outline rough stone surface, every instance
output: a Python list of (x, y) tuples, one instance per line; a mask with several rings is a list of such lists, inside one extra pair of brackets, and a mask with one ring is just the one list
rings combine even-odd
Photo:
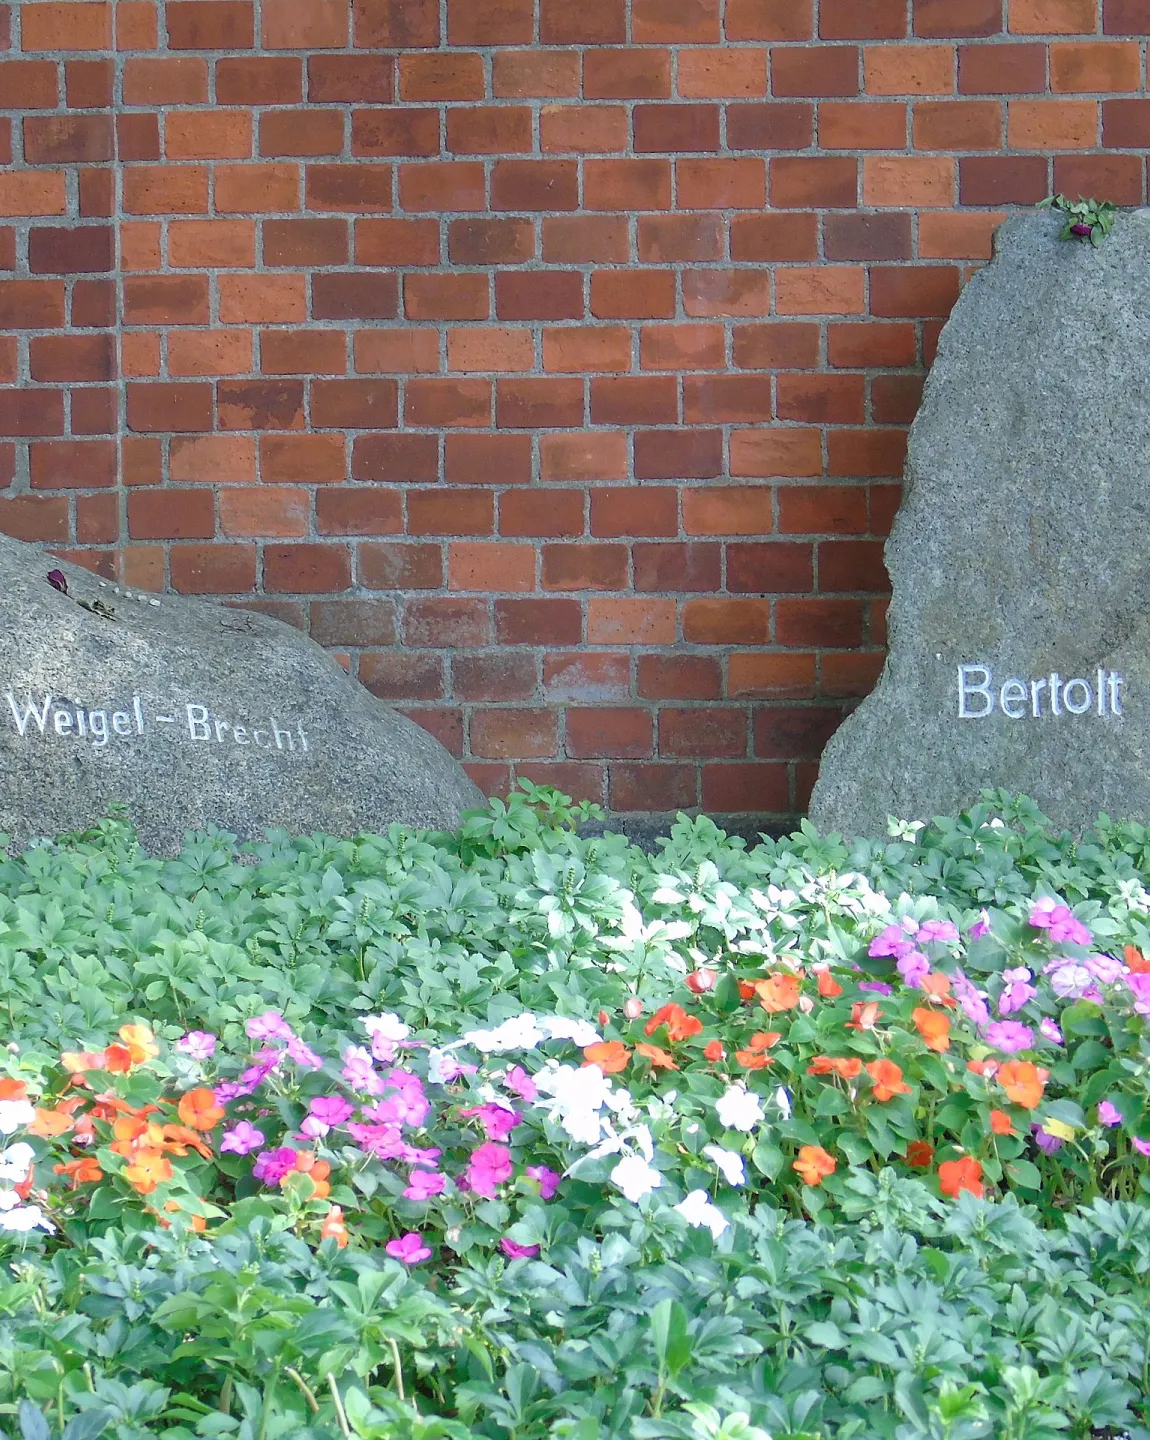
[[(480, 793), (453, 758), (426, 731), (384, 705), (349, 677), (325, 651), (290, 627), (258, 614), (176, 597), (129, 596), (77, 567), (60, 563), (38, 548), (0, 536), (0, 829), (16, 843), (86, 827), (112, 802), (125, 803), (145, 845), (164, 852), (177, 849), (185, 831), (213, 823), (247, 838), (260, 838), (268, 827), (345, 835), (378, 830), (397, 820), (415, 826), (454, 827), (461, 809), (482, 802)], [(66, 578), (68, 594), (58, 593), (45, 578), (56, 567)], [(80, 603), (108, 608), (110, 618)]]
[[(889, 814), (913, 820), (959, 811), (990, 785), (1029, 794), (1057, 824), (1081, 833), (1103, 810), (1113, 818), (1150, 821), (1150, 421), (1150, 211), (1122, 216), (1101, 249), (1058, 239), (1060, 222), (1048, 213), (1012, 219), (999, 231), (994, 262), (973, 277), (946, 326), (910, 441), (904, 500), (885, 554), (893, 585), (889, 657), (876, 690), (844, 724), (826, 751), (810, 811), (822, 829), (882, 836)], [(1086, 680), (1096, 692), (1098, 669), (1119, 674), (1121, 716), (1113, 714), (1106, 680), (1105, 714), (1051, 714), (1050, 675)], [(991, 669), (994, 712), (985, 718), (959, 718), (958, 666), (978, 663)], [(1011, 677), (1025, 682), (1029, 690), (1021, 719), (1002, 713), (1000, 688)], [(1030, 683), (1046, 677), (1036, 719)], [(1023, 709), (1017, 689), (1005, 701), (1011, 712)], [(986, 699), (971, 694), (965, 708), (982, 710)], [(1086, 693), (1077, 687), (1068, 698), (1081, 707)]]

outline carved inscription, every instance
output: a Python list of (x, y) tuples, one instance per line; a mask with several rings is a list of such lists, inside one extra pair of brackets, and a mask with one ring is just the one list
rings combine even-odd
[(158, 706), (136, 694), (119, 708), (108, 704), (96, 709), (47, 692), (19, 696), (10, 689), (6, 695), (8, 724), (18, 737), (31, 740), (56, 736), (86, 743), (99, 751), (114, 743), (135, 741), (150, 734), (163, 733), (183, 742), (257, 749), (287, 753), (305, 753), (311, 748), (302, 722), (292, 724), (273, 717), (253, 723), (240, 724), (214, 713), (206, 704), (186, 703), (173, 707)]

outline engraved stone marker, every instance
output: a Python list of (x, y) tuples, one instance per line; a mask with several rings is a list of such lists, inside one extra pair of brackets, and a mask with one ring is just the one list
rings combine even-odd
[(177, 849), (185, 831), (214, 824), (255, 839), (271, 827), (345, 835), (382, 829), (395, 820), (419, 826), (454, 827), (463, 808), (482, 802), (480, 793), (453, 758), (426, 731), (376, 700), (318, 646), (290, 627), (263, 616), (183, 598), (134, 594), (52, 558), (38, 548), (0, 536), (0, 829), (16, 843), (86, 827), (113, 801), (126, 804), (145, 844), (165, 852)]
[(885, 555), (893, 584), (889, 656), (877, 689), (845, 723), (828, 746), (811, 805), (811, 817), (821, 829), (883, 836), (889, 814), (911, 820), (956, 813), (991, 785), (1029, 794), (1056, 823), (1081, 833), (1103, 810), (1115, 819), (1150, 819), (1150, 211), (1122, 216), (1102, 249), (1059, 240), (1060, 221), (1047, 214), (1018, 217), (999, 230), (994, 261), (967, 286), (944, 331), (910, 442), (905, 495)]

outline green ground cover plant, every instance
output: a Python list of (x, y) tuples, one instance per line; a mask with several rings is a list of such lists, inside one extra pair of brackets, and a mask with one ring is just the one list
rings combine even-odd
[(455, 1440), (769, 1440), (1150, 1436), (1150, 1051), (1150, 830), (1104, 820), (1081, 842), (1053, 834), (1029, 802), (996, 792), (969, 813), (849, 846), (809, 829), (750, 848), (701, 819), (682, 819), (652, 855), (616, 836), (581, 833), (588, 812), (552, 792), (529, 788), (466, 817), (458, 832), (237, 842), (221, 831), (191, 838), (178, 859), (148, 858), (121, 818), (0, 862), (0, 1335), (0, 1428), (15, 1436)]

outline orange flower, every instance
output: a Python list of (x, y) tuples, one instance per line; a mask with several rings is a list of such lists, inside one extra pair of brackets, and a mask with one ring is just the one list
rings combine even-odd
[(917, 1138), (908, 1145), (906, 1156), (907, 1163), (913, 1167), (923, 1169), (929, 1168), (933, 1160), (934, 1154), (934, 1147), (927, 1141)]
[(647, 1043), (638, 1043), (636, 1047), (636, 1052), (648, 1059), (652, 1067), (673, 1070), (678, 1070), (678, 1066), (669, 1052), (657, 1046)]
[(64, 1052), (61, 1056), (62, 1065), (72, 1076), (80, 1075), (89, 1070), (104, 1070), (105, 1052), (82, 1052)]
[(104, 1059), (99, 1068), (108, 1071), (113, 1075), (126, 1075), (134, 1063), (131, 1050), (125, 1045), (109, 1045), (104, 1052)]
[(173, 1173), (171, 1164), (160, 1150), (147, 1147), (139, 1149), (132, 1162), (123, 1171), (124, 1177), (141, 1195), (153, 1193), (159, 1183), (164, 1183), (172, 1179)]
[(997, 1135), (1008, 1136), (1014, 1133), (1013, 1126), (1009, 1116), (1002, 1109), (995, 1108), (990, 1111), (989, 1121), (992, 1132)]
[(214, 1091), (206, 1087), (199, 1087), (188, 1092), (180, 1099), (177, 1111), (180, 1120), (186, 1125), (201, 1131), (211, 1131), (224, 1119), (225, 1109), (217, 1104)]
[(715, 1062), (724, 1058), (725, 1052), (724, 1048), (721, 1042), (716, 1039), (708, 1042), (704, 1048), (704, 1056), (708, 1061)]
[(856, 1057), (841, 1057), (815, 1056), (806, 1073), (813, 1075), (834, 1074), (847, 1081), (857, 1078), (862, 1071), (862, 1061)]
[[(314, 1188), (314, 1198), (319, 1199), (328, 1198), (331, 1189), (328, 1179), (331, 1167), (328, 1162), (317, 1159), (312, 1151), (299, 1151), (293, 1167), (294, 1172), (307, 1174), (311, 1180)], [(285, 1184), (288, 1176), (284, 1176), (280, 1182), (281, 1186)]]
[(924, 977), (919, 983), (919, 988), (931, 999), (936, 1001), (944, 1006), (953, 1008), (957, 1003), (951, 993), (951, 984), (949, 976), (941, 972), (934, 972)]
[(773, 1063), (772, 1058), (762, 1053), (749, 1049), (743, 1049), (735, 1052), (735, 1058), (740, 1065), (749, 1070), (762, 1070)]
[(27, 1088), (24, 1082), (9, 1078), (2, 1078), (0, 1082), (0, 1100), (22, 1100), (27, 1098)]
[(117, 1115), (125, 1115), (143, 1119), (152, 1113), (158, 1113), (160, 1107), (154, 1103), (139, 1107), (133, 1106), (111, 1092), (104, 1092), (95, 1096), (95, 1101), (91, 1113), (96, 1119), (107, 1120)]
[(843, 992), (843, 988), (833, 977), (828, 967), (818, 967), (815, 971), (817, 978), (818, 991), (821, 997), (829, 999), (838, 998)]
[(1011, 1101), (1027, 1109), (1032, 1109), (1041, 1101), (1044, 1090), (1044, 1078), (1037, 1067), (1030, 1061), (1008, 1061), (999, 1067), (996, 1078)]
[(134, 1116), (121, 1116), (116, 1119), (113, 1125), (114, 1140), (109, 1149), (132, 1160), (142, 1149), (152, 1149), (162, 1154), (164, 1139), (162, 1127)]
[(877, 1002), (853, 1002), (851, 1020), (846, 1022), (846, 1028), (861, 1031), (875, 1028), (878, 1019), (883, 1013)]
[(756, 991), (762, 1008), (770, 1014), (788, 1011), (796, 1007), (799, 1002), (801, 987), (801, 980), (799, 976), (789, 972), (775, 972), (756, 984)]
[(186, 1155), (188, 1147), (194, 1148), (204, 1159), (211, 1159), (213, 1152), (198, 1133), (189, 1127), (169, 1123), (162, 1125), (163, 1148), (169, 1152), (181, 1156)]
[(826, 1150), (819, 1146), (806, 1145), (800, 1148), (792, 1167), (800, 1176), (804, 1183), (811, 1186), (819, 1186), (822, 1180), (834, 1172), (836, 1168), (836, 1161)]
[[(204, 1216), (196, 1214), (189, 1217), (192, 1230), (197, 1233), (203, 1233), (206, 1229), (206, 1220)], [(173, 1199), (164, 1203), (164, 1211), (168, 1213), (177, 1213), (181, 1212), (181, 1207), (177, 1201)], [(167, 1223), (161, 1220), (161, 1224), (168, 1228)]]
[(645, 1034), (650, 1038), (661, 1025), (666, 1024), (668, 1039), (673, 1042), (681, 1042), (702, 1031), (702, 1023), (697, 1017), (689, 1015), (677, 1004), (671, 1003), (664, 1006), (654, 1014), (644, 1027)]
[(737, 982), (741, 1000), (746, 1001), (752, 1000), (755, 996), (757, 982), (749, 980), (739, 979)]
[(968, 1191), (981, 1199), (983, 1195), (982, 1168), (980, 1162), (972, 1157), (965, 1156), (960, 1159), (944, 1162), (939, 1167), (940, 1192), (955, 1199), (961, 1191)]
[(988, 1059), (976, 1060), (972, 1059), (967, 1062), (967, 1071), (987, 1078), (993, 1078), (999, 1067), (999, 1061)]
[(73, 1189), (84, 1183), (97, 1182), (105, 1176), (95, 1157), (86, 1156), (71, 1161), (65, 1164), (58, 1164), (53, 1167), (55, 1173), (63, 1174), (69, 1177)]
[(40, 1138), (50, 1138), (62, 1135), (73, 1128), (73, 1121), (71, 1116), (56, 1109), (44, 1109), (36, 1106), (35, 1119), (27, 1128), (30, 1133)]
[(1125, 962), (1129, 970), (1134, 973), (1150, 973), (1150, 960), (1145, 956), (1133, 945), (1126, 945), (1124, 952)]
[(332, 1204), (320, 1230), (321, 1239), (334, 1239), (339, 1248), (344, 1248), (348, 1243), (349, 1238), (347, 1229), (343, 1222), (343, 1213), (341, 1207)]
[(754, 1052), (760, 1052), (772, 1048), (781, 1038), (781, 1032), (767, 1031), (769, 1032), (757, 1032), (753, 1034), (749, 1043), (749, 1048)]
[(155, 1044), (153, 1033), (148, 1026), (140, 1024), (127, 1024), (119, 1028), (118, 1035), (131, 1054), (133, 1065), (139, 1065), (159, 1055), (159, 1046)]
[(586, 1064), (595, 1065), (605, 1074), (613, 1074), (621, 1072), (627, 1065), (631, 1053), (621, 1041), (606, 1041), (596, 1043), (586, 1047), (583, 1052)]
[(916, 1007), (912, 1013), (912, 1017), (923, 1041), (930, 1048), (941, 1053), (950, 1049), (950, 1031), (951, 1027), (949, 1019), (945, 1016), (923, 1007)]
[(873, 1083), (873, 1095), (878, 1102), (887, 1102), (896, 1095), (910, 1093), (910, 1087), (904, 1082), (901, 1068), (891, 1060), (883, 1058), (867, 1063), (866, 1070)]

